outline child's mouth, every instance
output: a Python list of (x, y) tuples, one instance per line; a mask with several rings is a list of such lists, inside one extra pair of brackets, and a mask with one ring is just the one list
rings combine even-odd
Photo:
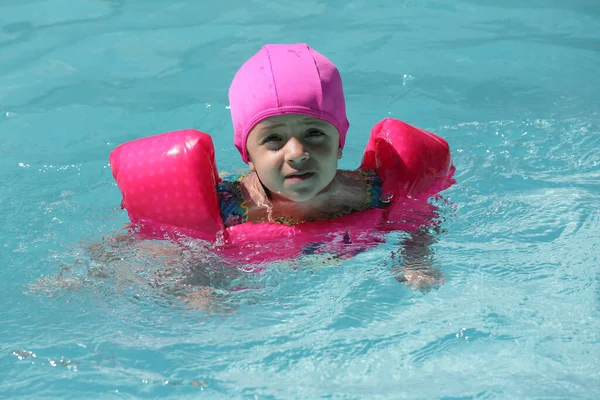
[(309, 172), (306, 173), (289, 175), (285, 177), (285, 180), (291, 182), (299, 182), (307, 180), (311, 178), (314, 174), (315, 173)]

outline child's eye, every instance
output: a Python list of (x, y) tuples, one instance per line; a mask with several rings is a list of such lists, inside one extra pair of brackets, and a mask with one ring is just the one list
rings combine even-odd
[(270, 143), (277, 142), (281, 141), (281, 138), (279, 136), (275, 135), (268, 135), (263, 141), (263, 143)]
[(323, 136), (324, 134), (322, 131), (314, 129), (312, 129), (308, 131), (307, 134), (308, 137), (316, 137)]

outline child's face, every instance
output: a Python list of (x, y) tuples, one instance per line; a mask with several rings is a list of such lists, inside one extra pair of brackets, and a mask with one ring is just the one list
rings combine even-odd
[(342, 151), (339, 147), (339, 133), (335, 127), (329, 123), (312, 117), (300, 115), (282, 115), (264, 119), (251, 130), (247, 140), (247, 149), (250, 160), (249, 165), (251, 170), (256, 172), (261, 182), (272, 194), (279, 195), (294, 201), (300, 202), (309, 200), (322, 191), (331, 183), (336, 174), (338, 162), (342, 155)]

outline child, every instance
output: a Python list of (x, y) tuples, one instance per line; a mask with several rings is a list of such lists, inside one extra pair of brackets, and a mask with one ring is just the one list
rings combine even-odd
[(374, 172), (337, 170), (338, 161), (341, 157), (349, 125), (347, 118), (341, 77), (335, 65), (324, 56), (305, 44), (272, 44), (263, 46), (261, 50), (244, 63), (235, 75), (229, 91), (229, 96), (234, 132), (234, 143), (251, 172), (233, 181), (222, 181), (217, 189), (220, 199), (221, 215), (226, 227), (249, 221), (274, 221), (289, 224), (334, 218), (352, 212), (380, 206), (380, 190), (382, 182)]
[[(327, 220), (370, 208), (385, 208), (391, 202), (387, 195), (382, 197), (382, 187), (397, 185), (401, 190), (418, 186), (413, 170), (423, 170), (425, 185), (437, 176), (437, 170), (428, 162), (440, 152), (426, 150), (401, 159), (395, 152), (388, 166), (396, 174), (385, 175), (386, 185), (371, 168), (378, 168), (382, 156), (389, 156), (389, 143), (382, 139), (383, 145), (369, 143), (364, 155), (382, 150), (374, 162), (362, 163), (370, 167), (352, 171), (337, 170), (349, 128), (341, 77), (335, 65), (325, 57), (305, 44), (264, 46), (238, 69), (230, 88), (229, 96), (234, 132), (234, 143), (251, 171), (234, 180), (217, 181), (212, 142), (206, 144), (210, 151), (193, 141), (207, 165), (200, 177), (162, 179), (161, 186), (156, 183), (156, 163), (165, 163), (175, 172), (178, 159), (197, 164), (184, 164), (180, 171), (189, 171), (188, 165), (197, 165), (200, 160), (178, 149), (186, 149), (187, 143), (169, 150), (158, 150), (156, 137), (149, 142), (134, 142), (137, 150), (121, 148), (110, 155), (113, 173), (124, 193), (122, 206), (135, 216), (133, 223), (153, 231), (155, 226), (191, 229), (207, 236), (215, 235), (213, 228), (222, 229), (221, 218), (227, 235), (224, 248), (236, 259), (248, 260), (246, 251), (252, 252), (261, 247), (248, 246), (240, 251), (234, 238), (253, 241), (254, 226), (234, 227), (245, 222), (277, 222), (291, 225), (311, 221)], [(378, 242), (368, 234), (362, 235), (362, 223), (367, 220), (369, 229), (389, 215), (371, 209), (371, 221), (366, 215), (355, 214), (353, 238), (349, 233), (353, 228), (348, 225), (338, 226), (336, 233), (321, 241), (321, 229), (329, 233), (329, 224), (311, 224), (319, 227), (304, 237), (296, 236), (293, 245), (284, 244), (281, 250), (285, 257), (318, 253), (351, 256)], [(178, 202), (175, 208), (171, 202), (167, 187), (175, 191), (174, 198), (194, 198), (201, 188), (190, 184), (192, 178), (196, 184), (217, 182), (218, 205), (211, 184), (197, 199)], [(279, 257), (280, 248), (265, 242), (264, 248), (252, 255), (260, 260)], [(410, 282), (421, 281), (422, 265), (413, 261), (412, 266), (419, 265), (403, 277)], [(405, 135), (398, 145), (413, 145), (416, 141)], [(403, 216), (396, 214), (386, 224), (393, 224)], [(194, 209), (196, 205), (204, 201), (211, 207)], [(413, 136), (436, 140), (422, 132)], [(278, 229), (277, 224), (268, 224), (267, 229)], [(395, 229), (396, 225), (386, 225), (384, 229)], [(140, 173), (134, 172), (136, 165), (141, 168)], [(384, 211), (395, 211), (392, 206)], [(143, 155), (144, 159), (132, 160)]]
[[(334, 64), (306, 44), (289, 45), (266, 45), (240, 68), (232, 82), (229, 93), (235, 144), (251, 172), (233, 181), (223, 181), (218, 184), (221, 216), (226, 227), (249, 221), (275, 221), (290, 224), (329, 219), (371, 207), (385, 207), (385, 201), (380, 200), (382, 182), (374, 171), (342, 171), (337, 169), (349, 126), (347, 118), (341, 77)], [(206, 257), (207, 253), (200, 248), (141, 241), (131, 235), (120, 235), (88, 247), (89, 258), (88, 275), (95, 278), (109, 277), (125, 284), (138, 283), (139, 264), (132, 255), (165, 263), (149, 284), (183, 297), (187, 303), (196, 307), (209, 307), (216, 287), (227, 288), (231, 274), (220, 270), (219, 262)], [(391, 253), (402, 257), (401, 266), (392, 268), (397, 280), (425, 292), (444, 283), (444, 278), (436, 269), (431, 267), (433, 255), (429, 247), (434, 238), (418, 230), (400, 243), (400, 251)], [(71, 265), (61, 269), (56, 278), (44, 278), (33, 286), (34, 290), (51, 290), (55, 288), (74, 288), (89, 281), (69, 274)], [(316, 246), (308, 246), (303, 254), (311, 254)]]

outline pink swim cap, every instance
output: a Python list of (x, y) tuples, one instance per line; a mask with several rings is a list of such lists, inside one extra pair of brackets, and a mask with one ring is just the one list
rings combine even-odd
[(246, 145), (247, 138), (252, 128), (263, 119), (274, 116), (286, 114), (301, 114), (325, 120), (336, 127), (340, 135), (340, 148), (343, 148), (349, 124), (346, 115), (345, 101), (341, 77), (335, 65), (327, 58), (305, 44), (271, 44), (263, 46), (261, 50), (244, 63), (235, 76), (229, 90), (229, 98), (234, 131), (234, 143), (246, 164), (249, 160)]

